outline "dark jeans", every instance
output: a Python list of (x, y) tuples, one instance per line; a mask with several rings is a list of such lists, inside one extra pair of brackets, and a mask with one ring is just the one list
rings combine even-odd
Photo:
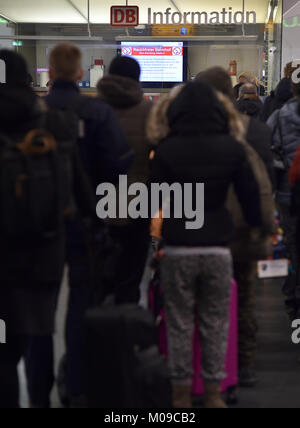
[(55, 379), (54, 372), (54, 345), (52, 336), (47, 336), (43, 337), (30, 337), (28, 341), (28, 346), (25, 359), (26, 365), (26, 371), (28, 392), (32, 406), (40, 408), (48, 408), (50, 405), (50, 397), (54, 384)]
[[(82, 320), (86, 307), (85, 297), (88, 287), (87, 282), (89, 275), (89, 268), (83, 228), (79, 220), (67, 223), (67, 261), (69, 268), (69, 281), (70, 291), (68, 307), (66, 330), (67, 364), (74, 369), (72, 375), (67, 373), (67, 384), (69, 395), (76, 395), (81, 388), (82, 378), (81, 374), (82, 370), (80, 366), (82, 358), (79, 353), (82, 349), (82, 343), (81, 339), (82, 335)], [(26, 370), (30, 400), (32, 405), (38, 407), (48, 407), (50, 403), (50, 396), (55, 382), (54, 365), (54, 345), (52, 336), (47, 336), (43, 337), (32, 337), (30, 338), (28, 351), (26, 355)]]
[(84, 384), (85, 380), (84, 351), (85, 351), (84, 340), (84, 317), (89, 303), (90, 295), (88, 287), (80, 286), (82, 287), (71, 287), (70, 292), (66, 325), (66, 345), (67, 349), (66, 358), (66, 374), (67, 392), (72, 397), (79, 397), (83, 395), (85, 390)]
[(19, 384), (17, 367), (21, 359), (25, 354), (27, 345), (27, 338), (24, 336), (7, 335), (7, 344), (0, 344), (0, 408), (5, 409), (12, 409), (19, 408)]
[(255, 297), (256, 275), (256, 262), (234, 262), (234, 276), (238, 284), (239, 296), (239, 364), (240, 368), (252, 368), (255, 364), (257, 348), (257, 321), (255, 311)]
[[(55, 382), (54, 365), (54, 341), (52, 335), (48, 335), (44, 336), (32, 336), (28, 337), (28, 344), (25, 356), (25, 363), (28, 391), (31, 406), (39, 408), (46, 408), (50, 407), (50, 396)], [(56, 307), (59, 295), (60, 287), (57, 287), (56, 300)]]
[[(66, 375), (67, 389), (70, 396), (77, 396), (82, 394), (83, 388), (83, 320), (84, 314), (88, 306), (89, 292), (87, 281), (89, 273), (87, 264), (83, 261), (86, 254), (83, 246), (77, 246), (69, 249), (68, 255), (69, 269), (69, 282), (70, 290), (67, 313), (66, 325), (67, 371)], [(26, 356), (26, 370), (30, 400), (33, 406), (47, 408), (50, 404), (50, 396), (55, 382), (54, 365), (54, 345), (52, 336), (44, 337), (31, 337), (29, 341), (29, 347)]]
[(115, 227), (112, 232), (114, 238), (120, 246), (121, 250), (118, 257), (116, 277), (115, 278), (115, 290), (116, 300), (118, 304), (125, 303), (138, 303), (140, 299), (140, 286), (143, 276), (147, 260), (150, 242), (150, 224), (148, 220), (139, 220), (131, 221), (129, 225), (121, 227)]

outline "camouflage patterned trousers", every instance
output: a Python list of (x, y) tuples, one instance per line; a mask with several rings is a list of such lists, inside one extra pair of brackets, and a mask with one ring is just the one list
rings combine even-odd
[(232, 259), (230, 251), (225, 248), (197, 248), (191, 249), (175, 247), (167, 248), (161, 265), (162, 283), (165, 296), (165, 306), (167, 322), (169, 349), (169, 361), (172, 377), (174, 383), (190, 384), (193, 374), (193, 343), (195, 320), (195, 313), (198, 319), (200, 337), (203, 351), (202, 358), (202, 377), (208, 382), (219, 382), (227, 376), (224, 370), (228, 341), (229, 319), (229, 311), (231, 295), (232, 267)]

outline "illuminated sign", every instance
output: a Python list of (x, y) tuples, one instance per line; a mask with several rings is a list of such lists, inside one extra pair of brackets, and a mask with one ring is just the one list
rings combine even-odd
[(132, 26), (134, 27), (139, 25), (139, 7), (137, 6), (112, 6), (111, 9), (111, 26), (123, 26), (127, 27)]

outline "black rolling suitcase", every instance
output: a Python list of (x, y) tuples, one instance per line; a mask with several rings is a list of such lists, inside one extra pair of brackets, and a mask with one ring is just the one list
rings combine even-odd
[(88, 407), (93, 408), (171, 408), (171, 386), (169, 373), (165, 359), (160, 353), (157, 346), (158, 338), (152, 313), (138, 306), (129, 304), (117, 306), (113, 305), (90, 309), (86, 316), (86, 370)]

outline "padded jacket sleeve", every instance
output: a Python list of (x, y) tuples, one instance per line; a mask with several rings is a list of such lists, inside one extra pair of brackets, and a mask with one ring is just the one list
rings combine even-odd
[(263, 223), (262, 216), (260, 197), (259, 187), (255, 177), (252, 169), (247, 159), (246, 154), (242, 146), (241, 149), (241, 159), (240, 166), (234, 178), (234, 184), (235, 190), (242, 208), (245, 218), (248, 224), (253, 227), (261, 227)]
[(80, 158), (78, 146), (75, 144), (73, 152), (72, 164), (73, 172), (73, 186), (74, 196), (77, 208), (83, 218), (96, 219), (96, 197), (93, 191), (92, 185), (90, 180), (83, 166), (82, 162)]
[(95, 131), (95, 158), (92, 162), (94, 171), (92, 172), (97, 185), (101, 182), (110, 182), (114, 183), (118, 181), (119, 175), (127, 174), (136, 153), (128, 145), (125, 136), (118, 119), (112, 109), (103, 103), (102, 108), (102, 120), (97, 122), (97, 125)]

